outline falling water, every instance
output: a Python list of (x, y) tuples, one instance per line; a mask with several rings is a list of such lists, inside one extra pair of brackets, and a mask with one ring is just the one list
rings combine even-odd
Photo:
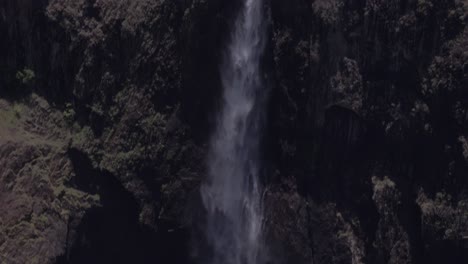
[(262, 126), (265, 92), (262, 82), (260, 63), (261, 56), (264, 49), (265, 32), (262, 0), (243, 0), (243, 4), (235, 23), (230, 42), (221, 67), (221, 75), (223, 87), (222, 107), (218, 117), (218, 122), (211, 140), (208, 162), (208, 180), (202, 185), (201, 192), (203, 202), (207, 212), (206, 239), (211, 251), (211, 264), (256, 264), (261, 263), (262, 243), (261, 239), (262, 224), (261, 187), (258, 179), (260, 168), (259, 148), (260, 132)]

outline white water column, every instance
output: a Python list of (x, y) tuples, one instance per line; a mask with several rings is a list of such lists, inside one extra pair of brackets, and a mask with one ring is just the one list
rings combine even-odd
[(201, 188), (202, 199), (207, 212), (206, 233), (206, 238), (211, 251), (210, 256), (210, 264), (256, 264), (263, 263), (262, 221), (262, 206), (261, 199), (262, 189), (259, 179), (259, 172), (261, 168), (259, 153), (259, 145), (265, 108), (266, 89), (262, 83), (262, 74), (260, 64), (261, 57), (265, 46), (266, 30), (265, 26), (262, 0), (243, 0), (243, 4), (237, 17), (230, 40), (220, 69), (223, 88), (221, 108), (217, 121), (217, 125), (211, 139), (208, 160), (208, 177)]

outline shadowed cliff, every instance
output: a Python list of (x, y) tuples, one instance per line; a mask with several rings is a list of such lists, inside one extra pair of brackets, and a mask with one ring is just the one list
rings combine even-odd
[[(192, 245), (199, 241), (201, 214), (199, 186), (206, 173), (207, 141), (213, 130), (221, 93), (219, 66), (238, 1), (197, 0), (154, 1), (54, 0), (5, 0), (0, 3), (0, 141), (0, 263), (78, 263), (85, 262), (185, 263), (202, 259)], [(272, 263), (462, 263), (468, 262), (468, 93), (468, 59), (467, 0), (356, 0), (270, 0), (265, 3), (268, 9), (269, 37), (262, 67), (272, 95), (267, 113), (268, 125), (263, 134), (265, 158), (265, 233), (269, 242)]]

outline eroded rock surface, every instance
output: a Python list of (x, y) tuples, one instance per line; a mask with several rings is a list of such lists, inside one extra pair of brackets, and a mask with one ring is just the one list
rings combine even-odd
[[(189, 244), (197, 242), (197, 223), (203, 214), (199, 205), (198, 187), (205, 170), (206, 143), (212, 129), (221, 86), (218, 67), (238, 1), (198, 0), (105, 0), (5, 0), (0, 3), (0, 137), (0, 263), (80, 263), (112, 260), (117, 263), (185, 263), (200, 252), (193, 252)], [(468, 261), (467, 200), (468, 146), (467, 73), (467, 0), (369, 0), (357, 1), (335, 0), (270, 0), (265, 3), (269, 11), (270, 39), (263, 63), (271, 90), (265, 144), (265, 235), (268, 241), (272, 263), (464, 263)]]

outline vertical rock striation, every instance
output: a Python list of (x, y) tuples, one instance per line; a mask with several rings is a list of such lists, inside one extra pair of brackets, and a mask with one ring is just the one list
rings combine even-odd
[[(260, 16), (260, 2), (251, 2), (250, 14), (243, 1), (193, 0), (5, 0), (0, 1), (0, 165), (0, 262), (69, 263), (104, 261), (147, 263), (188, 263), (189, 240), (205, 217), (203, 209), (212, 212), (216, 237), (227, 228), (238, 231), (261, 230), (235, 221), (263, 218), (264, 238), (274, 250), (271, 261), (282, 263), (468, 263), (468, 97), (467, 90), (468, 2), (464, 0), (264, 0), (271, 10)], [(248, 233), (227, 234), (224, 242), (244, 239), (231, 254), (232, 260), (253, 261), (260, 248), (250, 247)], [(258, 203), (254, 180), (262, 168), (255, 166), (261, 155), (267, 155), (264, 189), (264, 204)], [(264, 106), (266, 119), (268, 151), (258, 153), (258, 140)], [(223, 187), (225, 171), (246, 176)], [(265, 106), (266, 92), (261, 86), (263, 80), (268, 80), (270, 103)], [(204, 179), (204, 188), (205, 205), (198, 189)], [(260, 238), (257, 232), (251, 232), (253, 242)], [(214, 163), (203, 162), (207, 154)], [(216, 193), (220, 185), (228, 191)], [(236, 254), (242, 246), (250, 249)], [(236, 90), (234, 86), (253, 89)], [(213, 136), (209, 128), (217, 127)]]

